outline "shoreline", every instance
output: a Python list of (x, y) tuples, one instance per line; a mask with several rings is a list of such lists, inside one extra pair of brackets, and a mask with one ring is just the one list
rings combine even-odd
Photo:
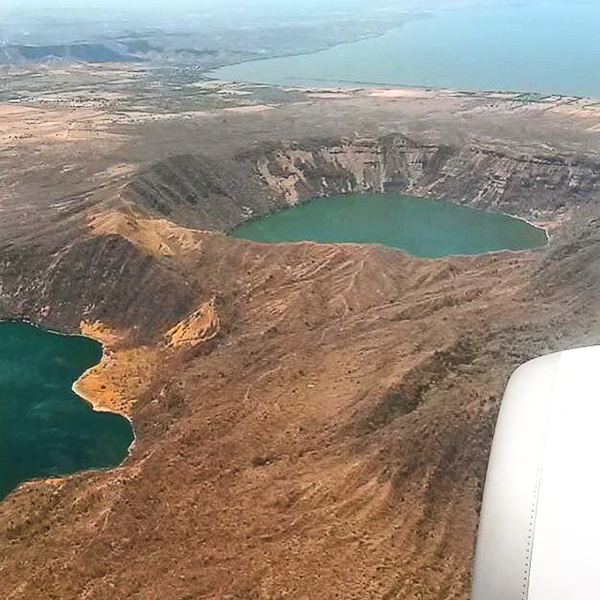
[(28, 318), (9, 317), (0, 319), (0, 324), (5, 323), (22, 323), (49, 333), (63, 337), (77, 337), (90, 339), (100, 344), (102, 349), (102, 356), (99, 362), (85, 370), (71, 385), (70, 390), (82, 401), (91, 406), (93, 411), (99, 413), (108, 413), (120, 416), (129, 422), (133, 438), (127, 449), (126, 454), (119, 463), (108, 467), (93, 467), (57, 476), (35, 478), (21, 482), (4, 498), (0, 498), (0, 504), (11, 494), (24, 486), (42, 483), (52, 485), (58, 485), (67, 479), (81, 473), (114, 469), (121, 467), (131, 455), (137, 443), (137, 434), (132, 418), (124, 412), (102, 405), (79, 389), (79, 383), (94, 369), (101, 365), (107, 356), (105, 343), (98, 338), (81, 333), (71, 334), (44, 327)]
[[(137, 434), (132, 417), (124, 410), (109, 406), (81, 389), (83, 381), (90, 376), (91, 373), (105, 365), (107, 361), (109, 348), (107, 342), (98, 335), (93, 335), (89, 330), (85, 332), (81, 331), (74, 335), (89, 339), (99, 343), (102, 349), (102, 355), (99, 362), (85, 370), (71, 385), (71, 389), (77, 396), (90, 405), (95, 412), (102, 413), (108, 413), (118, 415), (129, 421), (132, 430), (133, 438), (127, 450), (127, 455), (119, 465), (120, 466), (131, 454), (137, 442)], [(80, 331), (82, 327), (82, 324), (80, 324)]]
[[(400, 31), (410, 23), (438, 18), (449, 12), (466, 10), (466, 6), (450, 8), (446, 7), (425, 8), (406, 13), (406, 20), (401, 24), (393, 26), (376, 33), (362, 35), (351, 41), (334, 42), (319, 49), (311, 51), (302, 51), (241, 59), (204, 70), (200, 74), (208, 82), (223, 82), (263, 86), (282, 89), (301, 90), (308, 86), (320, 89), (324, 87), (337, 87), (349, 91), (368, 88), (412, 89), (445, 90), (465, 94), (509, 93), (535, 97), (539, 99), (554, 96), (569, 97), (578, 99), (593, 98), (600, 98), (600, 92), (594, 86), (578, 85), (578, 80), (570, 81), (562, 85), (563, 91), (555, 91), (556, 82), (548, 83), (542, 80), (531, 84), (531, 75), (519, 78), (508, 78), (505, 82), (508, 87), (494, 87), (497, 78), (490, 79), (493, 85), (479, 87), (480, 76), (476, 81), (466, 81), (464, 86), (453, 87), (444, 84), (444, 77), (439, 78), (434, 70), (433, 75), (422, 77), (427, 68), (418, 70), (417, 74), (407, 71), (403, 77), (405, 81), (396, 81), (396, 75), (390, 76), (394, 81), (376, 81), (367, 79), (373, 69), (368, 69), (365, 73), (357, 74), (355, 79), (344, 79), (342, 73), (338, 78), (324, 79), (289, 75), (291, 69), (281, 68), (273, 70), (264, 77), (268, 80), (253, 79), (246, 74), (228, 75), (222, 72), (242, 65), (256, 64), (284, 59), (309, 57), (329, 52), (334, 49), (357, 44), (371, 40), (377, 40)], [(411, 83), (410, 78), (417, 79), (429, 78), (432, 82)], [(519, 57), (515, 57), (526, 63), (531, 61), (531, 56)], [(313, 72), (321, 70), (318, 65), (307, 72)], [(389, 73), (379, 77), (383, 79), (390, 79)], [(529, 84), (539, 89), (525, 89)], [(352, 62), (352, 57), (344, 57), (348, 63)], [(358, 49), (359, 54), (364, 54), (363, 49)], [(494, 6), (491, 10), (498, 10), (499, 6)], [(571, 87), (579, 91), (572, 92)], [(433, 83), (437, 79), (439, 83)]]
[[(382, 37), (391, 32), (403, 28), (407, 23), (418, 20), (433, 18), (436, 14), (432, 11), (423, 10), (413, 13), (407, 12), (402, 14), (407, 17), (405, 21), (377, 32), (366, 33), (359, 36), (352, 40), (341, 41), (328, 44), (320, 48), (303, 52), (289, 52), (281, 54), (274, 54), (269, 56), (246, 58), (225, 63), (208, 69), (200, 74), (205, 77), (207, 81), (219, 81), (219, 79), (211, 76), (213, 72), (226, 68), (252, 62), (259, 62), (283, 58), (288, 58), (300, 56), (309, 56), (318, 54), (340, 46), (352, 44), (371, 39), (376, 39)], [(256, 84), (259, 85), (269, 85), (269, 87), (281, 87), (268, 84)]]
[[(575, 103), (587, 103), (582, 108), (588, 105), (597, 106), (600, 101), (600, 96), (561, 93), (557, 92), (549, 93), (521, 90), (499, 89), (462, 89), (454, 87), (440, 87), (424, 85), (398, 84), (336, 80), (307, 80), (303, 83), (294, 84), (290, 83), (264, 83), (248, 80), (207, 77), (203, 82), (207, 84), (219, 84), (224, 89), (260, 88), (307, 94), (311, 97), (330, 100), (361, 97), (367, 97), (376, 100), (399, 100), (425, 98), (429, 99), (448, 98), (460, 98), (501, 102), (515, 102), (523, 104), (540, 104), (552, 107)], [(207, 75), (210, 71), (202, 74)]]
[(126, 460), (131, 454), (137, 442), (137, 436), (133, 421), (131, 417), (123, 411), (103, 405), (80, 389), (80, 384), (82, 380), (88, 376), (91, 372), (102, 364), (106, 357), (106, 347), (104, 343), (98, 339), (88, 335), (81, 334), (80, 337), (85, 337), (93, 340), (101, 344), (102, 348), (102, 357), (100, 362), (85, 370), (72, 384), (71, 389), (76, 395), (91, 406), (94, 412), (103, 413), (108, 413), (118, 415), (129, 421), (133, 435), (133, 439), (127, 450), (127, 455), (120, 464)]
[(102, 351), (102, 356), (99, 362), (86, 369), (72, 384), (70, 388), (76, 395), (91, 406), (95, 412), (101, 412), (115, 414), (120, 416), (128, 420), (131, 426), (133, 434), (133, 440), (128, 449), (128, 456), (136, 443), (137, 437), (133, 421), (130, 415), (121, 410), (104, 405), (88, 395), (80, 389), (80, 383), (86, 377), (95, 369), (102, 365), (107, 357), (107, 348), (106, 343), (97, 337), (83, 333), (67, 333), (46, 327), (26, 317), (7, 317), (5, 318), (0, 318), (0, 324), (5, 323), (23, 323), (52, 334), (64, 337), (77, 337), (89, 339), (100, 344)]
[(235, 79), (226, 79), (208, 76), (212, 71), (204, 72), (206, 83), (220, 83), (224, 85), (259, 87), (311, 94), (327, 92), (335, 94), (351, 94), (367, 93), (369, 97), (384, 99), (398, 99), (409, 93), (416, 93), (429, 94), (433, 96), (443, 95), (457, 97), (487, 98), (500, 101), (505, 100), (527, 103), (537, 103), (553, 99), (556, 103), (562, 100), (599, 102), (600, 96), (560, 93), (561, 92), (545, 93), (528, 90), (482, 88), (464, 89), (452, 87), (418, 84), (373, 82), (352, 80), (306, 79), (304, 83), (267, 83), (249, 80)]

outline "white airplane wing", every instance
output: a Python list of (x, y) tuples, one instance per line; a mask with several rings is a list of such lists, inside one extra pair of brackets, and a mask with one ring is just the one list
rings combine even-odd
[(496, 428), (487, 474), (475, 557), (472, 600), (600, 600), (600, 346), (567, 351), (539, 358), (523, 365), (513, 374), (505, 393)]

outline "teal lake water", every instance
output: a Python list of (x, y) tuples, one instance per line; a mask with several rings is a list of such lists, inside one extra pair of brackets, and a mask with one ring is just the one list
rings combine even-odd
[(600, 97), (600, 2), (556, 0), (552, 2), (530, 1), (520, 5), (514, 3), (485, 8), (466, 8), (439, 11), (431, 17), (412, 21), (380, 37), (338, 46), (313, 54), (252, 61), (215, 70), (212, 75), (219, 79), (292, 86), (361, 84), (365, 85), (417, 86), (475, 91), (510, 91)]
[(71, 391), (72, 384), (89, 368), (100, 362), (102, 355), (101, 345), (93, 340), (78, 336), (61, 336), (21, 322), (0, 322), (0, 500), (21, 483), (29, 480), (64, 475), (91, 468), (103, 468), (117, 465), (125, 458), (134, 435), (129, 420), (116, 414), (94, 411), (90, 404)]
[(241, 225), (231, 233), (238, 238), (271, 243), (313, 241), (327, 243), (373, 243), (404, 250), (419, 257), (438, 257), (457, 254), (477, 254), (501, 250), (520, 250), (541, 247), (548, 243), (545, 231), (518, 219), (505, 215), (486, 212), (441, 201), (425, 199), (397, 194), (352, 194), (318, 199)]

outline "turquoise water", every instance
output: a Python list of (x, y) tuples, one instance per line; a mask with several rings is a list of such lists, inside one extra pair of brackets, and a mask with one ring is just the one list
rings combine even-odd
[(470, 91), (495, 90), (600, 97), (600, 2), (562, 0), (554, 2), (529, 2), (525, 4), (439, 11), (430, 18), (411, 21), (381, 37), (338, 46), (313, 54), (255, 61), (221, 68), (211, 73), (218, 79), (247, 81), (277, 85), (332, 85), (356, 83), (362, 84), (436, 87)]
[(22, 322), (0, 322), (0, 500), (20, 483), (34, 479), (70, 474), (84, 469), (114, 466), (123, 460), (133, 439), (133, 431), (128, 420), (116, 414), (93, 411), (91, 405), (76, 395), (71, 389), (73, 382), (89, 368), (100, 362), (102, 355), (102, 345), (88, 338), (55, 334)]
[(354, 194), (318, 199), (241, 225), (231, 233), (235, 237), (261, 242), (289, 242), (312, 241), (327, 243), (374, 243), (405, 250), (417, 256), (434, 257), (457, 254), (476, 254), (500, 250), (519, 250), (541, 247), (547, 244), (546, 232), (518, 219), (505, 215), (486, 212), (445, 202), (395, 194)]

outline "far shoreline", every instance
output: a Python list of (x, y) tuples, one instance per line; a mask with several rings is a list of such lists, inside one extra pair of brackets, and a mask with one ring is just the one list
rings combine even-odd
[[(450, 13), (459, 14), (474, 8), (475, 13), (490, 13), (474, 25), (484, 33), (498, 37), (499, 28), (489, 23), (502, 23), (505, 7), (497, 4), (481, 7), (476, 6), (437, 7), (410, 14), (403, 23), (373, 34), (366, 34), (353, 40), (333, 43), (317, 50), (294, 52), (243, 59), (206, 69), (202, 74), (206, 81), (218, 81), (296, 90), (308, 87), (339, 87), (345, 90), (391, 88), (446, 90), (469, 94), (512, 93), (541, 97), (558, 96), (576, 98), (600, 98), (600, 88), (590, 84), (585, 74), (595, 63), (582, 61), (580, 71), (574, 71), (571, 65), (559, 61), (561, 54), (571, 49), (574, 54), (585, 54), (585, 42), (592, 34), (587, 28), (578, 36), (572, 27), (567, 33), (582, 42), (558, 47), (554, 58), (549, 51), (557, 45), (546, 36), (538, 40), (540, 51), (545, 50), (548, 57), (546, 62), (537, 64), (522, 34), (516, 33), (506, 41), (515, 48), (508, 61), (493, 52), (483, 55), (487, 62), (485, 67), (469, 65), (470, 75), (464, 76), (456, 65), (461, 59), (454, 53), (446, 63), (435, 57), (447, 54), (445, 46), (435, 46), (437, 55), (431, 55), (422, 65), (394, 72), (384, 68), (378, 74), (377, 65), (391, 57), (396, 46), (377, 48), (377, 53), (387, 52), (387, 59), (375, 53), (373, 63), (357, 60), (351, 52), (320, 63), (304, 63), (299, 76), (289, 76), (294, 72), (293, 63), (288, 61), (253, 77), (234, 67), (295, 58), (304, 58), (326, 53), (334, 49), (380, 39), (402, 31), (408, 24), (442, 17), (439, 27), (422, 31), (414, 38), (403, 38), (407, 45), (414, 45), (410, 52), (401, 44), (402, 51), (417, 54), (433, 36), (445, 40), (448, 30), (461, 32), (470, 17), (443, 22), (443, 17)], [(540, 8), (526, 5), (518, 5), (522, 12), (518, 18), (531, 19), (539, 15)], [(571, 13), (553, 13), (552, 27), (564, 29), (564, 21)], [(597, 13), (588, 14), (582, 9), (574, 14), (575, 23), (588, 23)], [(354, 78), (343, 78), (349, 69), (340, 67), (345, 61), (345, 67), (357, 62), (361, 64)], [(473, 54), (477, 40), (466, 38), (463, 53)], [(322, 70), (338, 75), (333, 77), (302, 77), (302, 72), (318, 75)], [(531, 67), (520, 72), (515, 72), (514, 61)], [(357, 55), (368, 56), (369, 45), (357, 51)], [(458, 39), (451, 38), (449, 44), (459, 44)], [(590, 53), (590, 61), (598, 57)], [(546, 79), (538, 74), (547, 72)], [(413, 62), (405, 57), (404, 63)], [(375, 76), (369, 80), (367, 73)], [(488, 73), (497, 73), (491, 78)], [(550, 65), (557, 65), (553, 71)]]

